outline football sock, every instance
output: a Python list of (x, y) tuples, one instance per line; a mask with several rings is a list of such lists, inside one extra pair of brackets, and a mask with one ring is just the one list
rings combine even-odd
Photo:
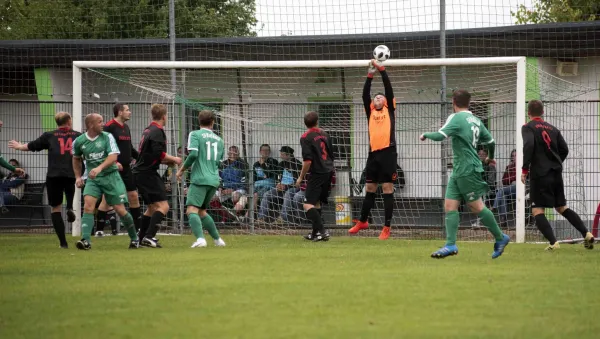
[(312, 230), (313, 235), (317, 234), (319, 232), (323, 232), (323, 226), (320, 214), (316, 208), (310, 208), (306, 213), (307, 219), (311, 220), (313, 232)]
[(107, 212), (106, 211), (106, 216), (107, 224), (110, 224), (111, 230), (117, 230), (117, 225), (116, 214), (115, 210), (111, 210)]
[(189, 223), (192, 230), (192, 232), (196, 239), (203, 238), (204, 238), (202, 226), (202, 222), (198, 214), (196, 213), (192, 213), (188, 215)]
[(122, 224), (126, 229), (131, 240), (138, 240), (138, 238), (134, 225), (134, 221), (132, 216), (130, 213), (126, 213), (125, 215), (120, 218)]
[(385, 214), (384, 226), (390, 226), (393, 217), (394, 201), (393, 194), (383, 194), (384, 206), (384, 216)]
[(151, 217), (149, 226), (146, 235), (147, 238), (155, 238), (156, 234), (158, 230), (158, 225), (161, 224), (161, 223), (165, 216), (162, 212), (158, 211), (155, 211)]
[(138, 231), (140, 230), (141, 218), (141, 208), (139, 207), (135, 207), (137, 208), (130, 208), (130, 213), (134, 221), (134, 223), (136, 231)]
[(53, 227), (58, 238), (61, 246), (68, 246), (66, 239), (65, 231), (65, 227), (61, 212), (53, 212), (55, 213), (51, 213), (51, 218), (53, 226)]
[(215, 225), (214, 221), (211, 216), (207, 214), (205, 217), (201, 218), (201, 223), (202, 225), (208, 232), (213, 239), (216, 240), (220, 238), (220, 236)]
[(503, 240), (503, 234), (497, 223), (493, 213), (488, 208), (484, 206), (482, 210), (478, 215), (482, 222), (488, 229), (494, 237), (497, 242)]
[(151, 218), (150, 216), (142, 215), (141, 222), (141, 227), (138, 235), (140, 239), (143, 239), (146, 235), (150, 224)]
[(577, 213), (569, 208), (567, 208), (562, 214), (563, 218), (564, 217), (585, 237), (588, 231), (588, 230)]
[(88, 241), (89, 243), (91, 240), (91, 234), (94, 222), (94, 215), (90, 213), (84, 213), (82, 217), (81, 224), (82, 238)]
[(545, 216), (545, 214), (541, 213), (543, 214), (539, 214), (534, 217), (535, 219), (536, 225), (538, 229), (549, 242), (553, 246), (557, 241), (552, 228), (550, 224)]
[(106, 220), (107, 212), (98, 210), (96, 213), (96, 232), (105, 230), (104, 229), (106, 224)]
[(361, 212), (360, 221), (365, 223), (368, 219), (369, 214), (375, 203), (375, 198), (376, 194), (371, 192), (367, 192), (363, 201)]
[(447, 236), (447, 240), (446, 245), (450, 246), (451, 245), (455, 245), (456, 243), (457, 232), (460, 220), (460, 217), (458, 211), (448, 211), (445, 216), (445, 225)]

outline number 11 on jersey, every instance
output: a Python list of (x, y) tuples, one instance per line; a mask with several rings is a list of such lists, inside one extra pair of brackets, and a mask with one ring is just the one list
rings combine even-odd
[[(217, 160), (218, 153), (217, 146), (218, 148), (218, 144), (217, 142), (213, 142), (207, 141), (206, 144), (207, 156), (207, 160)], [(211, 144), (214, 151), (212, 154), (211, 151)], [(215, 159), (211, 159), (211, 155), (213, 158)]]

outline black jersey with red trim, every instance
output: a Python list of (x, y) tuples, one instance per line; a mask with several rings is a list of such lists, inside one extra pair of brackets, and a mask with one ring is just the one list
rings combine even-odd
[(328, 173), (334, 170), (334, 160), (332, 143), (327, 133), (319, 128), (310, 128), (302, 136), (300, 140), (302, 151), (302, 156), (304, 161), (311, 161), (310, 173)]
[(523, 147), (523, 165), (522, 169), (523, 173), (530, 173), (531, 178), (536, 178), (544, 176), (551, 170), (562, 171), (562, 164), (567, 157), (569, 152), (567, 144), (562, 135), (559, 129), (540, 118), (536, 117), (522, 127)]
[(138, 173), (156, 171), (158, 170), (162, 160), (166, 155), (166, 135), (162, 126), (156, 122), (152, 122), (144, 131), (139, 145), (138, 152), (139, 154), (136, 162), (132, 168), (133, 173)]
[(75, 177), (72, 165), (72, 155), (71, 153), (73, 142), (81, 133), (68, 128), (59, 128), (53, 131), (45, 132), (35, 140), (28, 143), (27, 146), (30, 151), (36, 152), (44, 150), (48, 150), (48, 162), (47, 177), (53, 178), (56, 177), (62, 177), (75, 178)]
[(108, 122), (104, 127), (104, 131), (112, 134), (116, 142), (119, 149), (120, 153), (117, 160), (122, 165), (124, 170), (129, 169), (132, 159), (137, 159), (138, 153), (136, 149), (132, 146), (130, 127), (126, 124), (122, 124), (115, 119)]
[(389, 77), (385, 70), (380, 72), (384, 86), (386, 102), (381, 109), (377, 110), (372, 103), (370, 91), (371, 89), (372, 78), (367, 76), (363, 89), (363, 102), (368, 121), (369, 140), (370, 150), (372, 152), (396, 146), (395, 125), (395, 115), (396, 103), (393, 91)]

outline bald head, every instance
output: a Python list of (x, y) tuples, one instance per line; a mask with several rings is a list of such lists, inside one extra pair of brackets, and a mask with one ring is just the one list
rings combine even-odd
[(103, 129), (103, 118), (100, 114), (96, 113), (92, 113), (87, 115), (86, 114), (85, 120), (84, 120), (86, 128), (88, 131), (88, 133), (96, 135), (101, 133)]
[(318, 113), (313, 111), (309, 111), (311, 112), (307, 112), (304, 117), (304, 122), (307, 128), (312, 128), (317, 126), (318, 122)]
[(65, 112), (59, 112), (55, 114), (55, 121), (58, 127), (70, 127), (71, 120), (71, 116), (69, 113)]

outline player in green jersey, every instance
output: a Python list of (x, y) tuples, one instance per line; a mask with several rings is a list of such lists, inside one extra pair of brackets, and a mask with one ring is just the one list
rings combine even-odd
[[(75, 244), (79, 250), (91, 250), (91, 233), (94, 222), (94, 210), (98, 199), (102, 198), (103, 194), (108, 204), (112, 205), (121, 218), (121, 222), (127, 230), (131, 240), (129, 248), (139, 248), (139, 243), (132, 217), (125, 208), (125, 204), (128, 203), (126, 188), (119, 174), (116, 163), (117, 157), (120, 152), (115, 140), (111, 134), (103, 131), (103, 119), (101, 115), (94, 113), (85, 116), (87, 132), (76, 138), (72, 145), (73, 161), (73, 167), (75, 174), (77, 187), (81, 188), (85, 186), (84, 191), (84, 212), (81, 222), (82, 239)], [(86, 162), (88, 178), (84, 186), (84, 181), (82, 177), (82, 160)]]
[(187, 168), (191, 168), (191, 176), (187, 194), (187, 213), (193, 233), (197, 240), (190, 247), (206, 247), (207, 243), (204, 237), (202, 227), (206, 228), (213, 239), (216, 246), (225, 246), (225, 242), (220, 237), (212, 218), (206, 211), (212, 198), (220, 184), (219, 165), (223, 158), (224, 152), (224, 144), (222, 139), (212, 131), (215, 119), (214, 113), (209, 110), (199, 111), (199, 120), (200, 130), (192, 131), (189, 135), (187, 147), (190, 152), (182, 167), (177, 171), (177, 176), (180, 181)]
[(488, 190), (487, 184), (483, 181), (481, 173), (483, 172), (482, 161), (478, 158), (477, 149), (478, 144), (487, 145), (488, 153), (487, 163), (493, 162), (495, 143), (490, 133), (482, 122), (468, 110), (470, 103), (471, 96), (467, 90), (458, 90), (453, 93), (453, 109), (455, 113), (450, 115), (438, 132), (424, 133), (420, 138), (421, 140), (430, 139), (434, 141), (441, 141), (451, 136), (451, 141), (453, 153), (453, 170), (448, 182), (445, 199), (445, 223), (447, 235), (446, 245), (430, 255), (434, 258), (442, 258), (458, 254), (458, 249), (456, 245), (456, 237), (460, 219), (458, 209), (462, 200), (466, 201), (472, 212), (476, 214), (493, 235), (496, 241), (494, 245), (494, 251), (492, 255), (494, 259), (500, 256), (511, 239), (500, 230), (493, 214), (484, 204), (481, 198)]
[[(0, 153), (0, 167), (2, 167), (12, 172), (21, 176), (23, 176), (25, 175), (25, 171), (21, 168), (16, 167), (12, 166), (9, 162), (4, 159)], [(4, 122), (0, 121), (0, 131), (3, 124), (3, 123)]]

